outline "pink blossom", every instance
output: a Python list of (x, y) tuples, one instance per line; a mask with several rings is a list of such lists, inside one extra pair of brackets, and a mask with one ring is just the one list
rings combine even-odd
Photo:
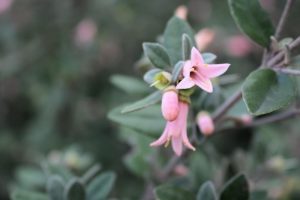
[(79, 45), (86, 45), (91, 43), (94, 39), (96, 35), (97, 31), (97, 27), (94, 21), (90, 19), (82, 19), (84, 20), (80, 21), (76, 28), (75, 33), (75, 42)]
[(185, 176), (189, 173), (189, 169), (184, 165), (183, 164), (180, 164), (176, 165), (174, 169), (174, 173), (180, 176)]
[(166, 147), (169, 143), (171, 140), (172, 146), (172, 147), (176, 155), (179, 156), (182, 154), (183, 145), (184, 145), (188, 148), (194, 151), (195, 149), (190, 142), (187, 136), (187, 126), (188, 108), (188, 104), (180, 101), (179, 104), (179, 113), (177, 118), (173, 121), (167, 121), (165, 128), (160, 138), (157, 140), (151, 143), (150, 146), (159, 146), (165, 144)]
[(215, 128), (214, 123), (210, 115), (208, 114), (210, 113), (204, 112), (203, 111), (199, 113), (197, 117), (197, 123), (199, 128), (203, 135), (210, 135), (214, 132)]
[(0, 14), (1, 14), (5, 12), (10, 9), (11, 6), (13, 2), (13, 0), (0, 0)]
[(187, 19), (188, 10), (186, 6), (182, 5), (180, 7), (179, 5), (175, 11), (175, 16), (177, 16), (177, 17), (182, 19), (185, 20)]
[(195, 36), (195, 38), (197, 45), (198, 49), (201, 51), (207, 48), (213, 41), (215, 37), (215, 31), (211, 29), (207, 28), (203, 28), (205, 29), (201, 29)]
[(230, 38), (229, 39), (226, 44), (226, 48), (227, 48), (229, 53), (233, 56), (240, 57), (244, 56), (250, 53), (252, 49), (252, 46), (249, 40), (245, 37), (241, 35), (237, 35), (239, 36), (234, 36)]
[(162, 97), (162, 100), (161, 109), (163, 117), (168, 121), (172, 121), (176, 119), (178, 115), (179, 111), (179, 104), (177, 91), (174, 86), (166, 89)]
[(226, 72), (230, 64), (224, 63), (226, 64), (205, 64), (203, 59), (199, 51), (194, 47), (193, 46), (191, 53), (191, 59), (185, 62), (183, 69), (183, 74), (184, 78), (179, 83), (176, 87), (176, 89), (187, 89), (192, 87), (195, 85), (210, 93), (213, 91), (213, 87), (210, 78), (218, 77), (219, 76)]

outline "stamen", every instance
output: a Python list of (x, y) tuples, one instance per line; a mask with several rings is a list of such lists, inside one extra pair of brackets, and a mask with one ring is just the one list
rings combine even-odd
[(149, 86), (152, 87), (161, 82), (159, 81), (161, 80), (158, 80), (156, 81)]
[(169, 146), (170, 142), (170, 138), (168, 138), (167, 141), (164, 146), (166, 148)]

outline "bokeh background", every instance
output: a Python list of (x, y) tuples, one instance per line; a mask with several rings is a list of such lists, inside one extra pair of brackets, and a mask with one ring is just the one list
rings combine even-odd
[[(135, 145), (134, 134), (125, 136), (121, 134), (117, 124), (110, 121), (107, 117), (108, 110), (125, 102), (136, 99), (134, 95), (124, 93), (110, 77), (114, 74), (119, 74), (137, 77), (142, 81), (142, 73), (137, 67), (136, 63), (142, 55), (142, 41), (154, 42), (163, 31), (167, 21), (177, 11), (177, 15), (184, 16), (186, 8), (188, 10), (187, 19), (192, 25), (195, 31), (206, 43), (199, 44), (204, 50), (217, 54), (219, 61), (225, 61), (232, 64), (229, 73), (236, 74), (242, 79), (260, 64), (262, 50), (239, 32), (230, 15), (226, 1), (214, 0), (153, 0), (149, 1), (133, 0), (0, 0), (0, 200), (9, 199), (9, 193), (14, 187), (42, 190), (43, 178), (41, 163), (46, 160), (50, 162), (61, 162), (74, 171), (79, 173), (86, 170), (94, 163), (101, 163), (103, 170), (113, 170), (117, 175), (117, 181), (111, 196), (120, 199), (138, 199), (142, 197), (145, 185), (145, 176), (140, 172), (147, 169), (142, 162), (139, 171), (124, 161)], [(295, 141), (299, 140), (299, 129), (296, 123), (288, 122), (279, 127), (269, 126), (259, 130), (262, 134), (253, 136), (253, 130), (242, 130), (239, 137), (228, 145), (237, 144), (247, 149), (255, 139), (256, 151), (251, 151), (241, 154), (244, 159), (248, 153), (258, 157), (265, 165), (286, 163), (287, 158), (299, 172), (297, 163), (300, 156), (300, 152)], [(276, 184), (275, 199), (287, 191), (294, 189), (299, 181), (298, 172), (290, 179), (286, 171), (266, 175), (263, 170), (260, 175), (265, 174), (267, 181), (271, 177), (280, 177), (271, 183)], [(299, 0), (289, 18), (284, 35), (294, 37), (299, 35)], [(273, 0), (261, 0), (262, 4), (276, 25), (285, 1)], [(235, 151), (228, 151), (221, 149), (222, 154), (233, 155)], [(283, 185), (288, 188), (282, 192)], [(257, 174), (257, 167), (253, 171)]]

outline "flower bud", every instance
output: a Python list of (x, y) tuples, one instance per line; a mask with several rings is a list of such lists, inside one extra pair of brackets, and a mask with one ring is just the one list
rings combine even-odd
[(246, 125), (250, 125), (252, 123), (253, 119), (251, 115), (245, 114), (240, 117), (240, 118), (243, 124)]
[(179, 111), (179, 104), (178, 95), (177, 91), (174, 86), (169, 86), (164, 92), (162, 99), (161, 109), (163, 117), (168, 121), (173, 121), (177, 118)]
[(199, 113), (197, 117), (197, 123), (199, 128), (202, 133), (202, 134), (206, 135), (210, 135), (214, 132), (215, 126), (214, 128), (214, 123), (210, 115), (209, 114), (209, 113), (203, 111)]
[(172, 76), (170, 73), (163, 71), (159, 73), (157, 73), (154, 77), (154, 81), (151, 85), (151, 87), (154, 86), (158, 89), (160, 90), (164, 89), (170, 84)]
[(180, 7), (179, 5), (175, 11), (175, 16), (176, 16), (181, 19), (185, 20), (187, 19), (188, 9), (186, 6), (182, 5)]

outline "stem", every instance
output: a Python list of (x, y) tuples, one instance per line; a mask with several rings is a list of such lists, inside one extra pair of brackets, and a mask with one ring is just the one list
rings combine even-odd
[(280, 38), (282, 32), (286, 23), (287, 18), (289, 13), (289, 11), (293, 3), (293, 0), (287, 0), (287, 1), (284, 8), (283, 12), (280, 18), (280, 20), (277, 26), (277, 28), (275, 33), (275, 37), (276, 39)]
[(274, 69), (277, 71), (287, 74), (298, 76), (300, 76), (300, 70), (288, 69)]
[(91, 168), (81, 177), (81, 181), (85, 184), (87, 185), (96, 175), (100, 170), (101, 168), (102, 167), (98, 164), (95, 165)]

